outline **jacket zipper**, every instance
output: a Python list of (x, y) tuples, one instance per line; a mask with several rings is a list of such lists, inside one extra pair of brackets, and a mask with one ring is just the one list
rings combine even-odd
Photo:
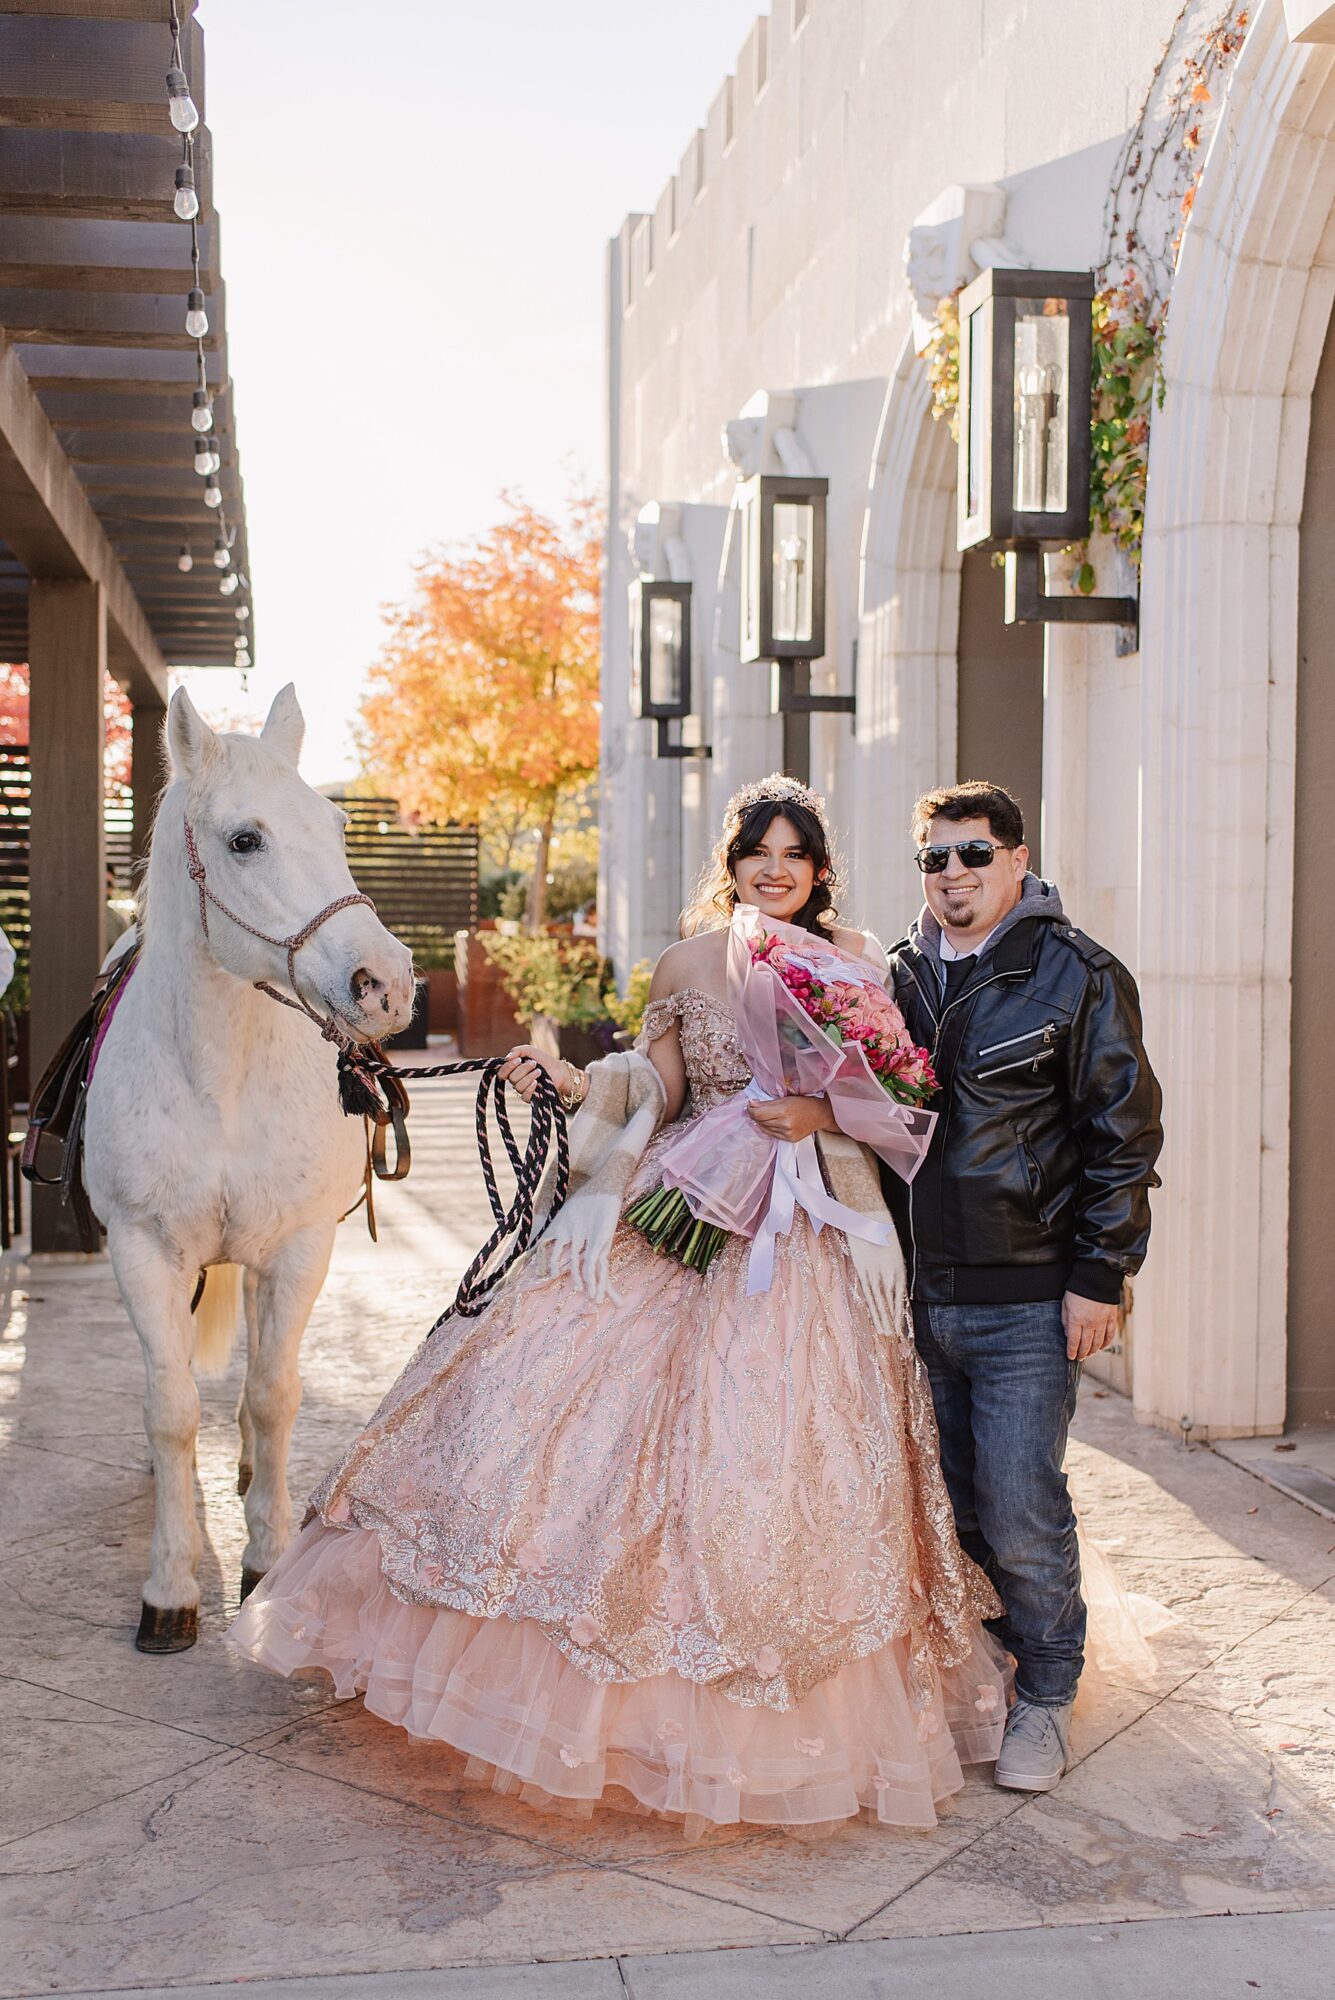
[(1059, 1023), (1049, 1022), (1042, 1027), (991, 1045), (980, 1048), (977, 1052), (978, 1059), (1000, 1052), (1041, 1035), (1047, 1043), (1057, 1031)]
[[(1017, 976), (1014, 972), (995, 973), (975, 987), (948, 1004), (938, 1017), (928, 998), (911, 964), (907, 969), (925, 1002), (936, 1027), (936, 1032), (931, 1053), (934, 1062), (945, 1020), (950, 1012), (967, 1000), (971, 1001), (986, 987), (1005, 979)], [(914, 1185), (910, 1184), (908, 1201), (912, 1260), (909, 1276), (909, 1292), (911, 1300), (916, 1280), (917, 1249), (914, 1205), (915, 1191)]]
[(1032, 1056), (1027, 1055), (1004, 1065), (996, 1066), (986, 1071), (977, 1072), (975, 1081), (983, 1081), (1001, 1074), (1021, 1069), (1033, 1069), (1035, 1072), (1042, 1061), (1052, 1058), (1056, 1051), (1049, 1046), (1036, 1051)]

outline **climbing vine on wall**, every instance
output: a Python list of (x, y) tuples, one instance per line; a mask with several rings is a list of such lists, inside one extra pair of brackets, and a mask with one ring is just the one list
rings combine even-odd
[[(1093, 309), (1093, 411), (1091, 449), (1091, 523), (1094, 533), (1105, 535), (1137, 566), (1141, 556), (1153, 412), (1164, 400), (1160, 358), (1172, 283), (1229, 67), (1242, 47), (1249, 21), (1248, 9), (1235, 3), (1213, 12), (1203, 0), (1186, 0), (1114, 173), (1105, 214), (1105, 247)], [(938, 302), (935, 331), (924, 353), (933, 417), (946, 422), (958, 438), (959, 318), (957, 292)], [(1096, 580), (1086, 544), (1073, 549), (1072, 588), (1091, 593)]]

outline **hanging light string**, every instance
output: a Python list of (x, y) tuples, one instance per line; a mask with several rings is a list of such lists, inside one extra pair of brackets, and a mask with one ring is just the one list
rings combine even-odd
[[(203, 501), (214, 513), (217, 522), (212, 561), (219, 573), (219, 592), (227, 598), (249, 591), (249, 580), (231, 565), (237, 530), (228, 521), (220, 480), (222, 457), (216, 434), (205, 344), (209, 321), (201, 282), (200, 211), (196, 185), (194, 136), (200, 115), (191, 95), (182, 50), (182, 27), (175, 0), (170, 1), (171, 58), (166, 80), (171, 123), (182, 136), (182, 160), (175, 173), (174, 211), (189, 226), (192, 281), (187, 300), (185, 331), (195, 342), (198, 381), (192, 393), (191, 419), (195, 469), (206, 480)], [(248, 635), (249, 605), (241, 601), (235, 606), (238, 626), (234, 664), (244, 672), (251, 664)], [(194, 568), (193, 552), (187, 542), (176, 561), (182, 574)]]

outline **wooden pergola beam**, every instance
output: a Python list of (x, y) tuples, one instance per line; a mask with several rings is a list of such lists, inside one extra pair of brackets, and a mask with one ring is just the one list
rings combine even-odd
[[(39, 17), (54, 19), (90, 19), (112, 22), (155, 21), (168, 26), (172, 12), (172, 0), (0, 0), (0, 16)], [(182, 22), (196, 13), (197, 0), (176, 0), (176, 14)]]
[[(182, 154), (178, 137), (155, 135), (117, 144), (95, 133), (0, 127), (0, 213), (66, 220), (173, 222), (174, 174)], [(209, 131), (201, 126), (195, 134), (194, 165), (196, 190), (204, 217), (212, 213), (212, 149)]]
[[(169, 35), (162, 21), (37, 15), (0, 15), (0, 124), (11, 127), (159, 136), (173, 133), (163, 82), (170, 52)], [(206, 115), (203, 35), (192, 18), (183, 22), (182, 51), (191, 94), (203, 121)]]
[[(181, 289), (182, 274), (190, 272), (191, 233), (188, 225), (172, 214), (171, 222), (103, 221), (0, 213), (0, 286), (42, 291), (65, 290), (176, 295)], [(215, 288), (219, 246), (216, 219), (200, 219), (201, 287), (208, 293)]]
[[(186, 296), (190, 288), (190, 268), (188, 263), (178, 275), (174, 292), (155, 296), (68, 291), (37, 291), (0, 289), (0, 323), (14, 342), (38, 345), (186, 349), (194, 353), (194, 342), (185, 332)], [(224, 304), (222, 286), (206, 297), (211, 324), (203, 343), (206, 349), (216, 347), (221, 339)]]
[(167, 695), (167, 665), (142, 608), (76, 475), (69, 463), (12, 346), (0, 347), (0, 529), (6, 545), (34, 578), (84, 580), (101, 585), (108, 611), (108, 662), (138, 703), (163, 706)]

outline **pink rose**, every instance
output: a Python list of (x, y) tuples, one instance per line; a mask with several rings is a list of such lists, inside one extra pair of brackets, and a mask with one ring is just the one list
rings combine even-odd
[(999, 1696), (997, 1688), (989, 1685), (982, 1688), (974, 1704), (977, 1711), (984, 1714), (988, 1714), (996, 1710), (999, 1704)]
[(835, 1593), (830, 1602), (830, 1615), (839, 1623), (850, 1623), (857, 1615), (857, 1598), (852, 1590), (845, 1588)]
[(809, 1757), (816, 1757), (822, 1754), (825, 1747), (823, 1737), (796, 1737), (796, 1746), (803, 1755)]
[(766, 1645), (757, 1652), (752, 1661), (755, 1672), (765, 1681), (772, 1679), (781, 1669), (782, 1659), (779, 1653), (771, 1646)]
[(560, 1751), (561, 1760), (568, 1768), (575, 1769), (584, 1761), (577, 1752), (567, 1746), (563, 1746)]
[(515, 1565), (522, 1575), (532, 1575), (543, 1567), (544, 1560), (543, 1552), (535, 1540), (530, 1539), (521, 1544), (515, 1552)]
[(745, 1788), (746, 1780), (745, 1773), (738, 1767), (734, 1767), (727, 1772), (727, 1781), (737, 1789)]
[(571, 1623), (569, 1629), (571, 1638), (578, 1646), (587, 1647), (595, 1643), (599, 1636), (599, 1626), (592, 1616), (587, 1613), (580, 1613)]

